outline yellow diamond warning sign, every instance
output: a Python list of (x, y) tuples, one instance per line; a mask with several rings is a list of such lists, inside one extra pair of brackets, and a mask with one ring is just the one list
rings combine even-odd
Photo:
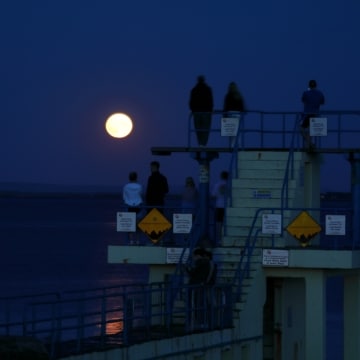
[(138, 227), (150, 238), (153, 243), (157, 243), (161, 238), (172, 226), (171, 224), (161, 212), (155, 208), (154, 208), (139, 222)]
[(305, 211), (303, 211), (290, 223), (286, 229), (290, 234), (300, 241), (300, 242), (303, 247), (307, 246), (310, 240), (318, 234), (321, 230), (321, 226)]

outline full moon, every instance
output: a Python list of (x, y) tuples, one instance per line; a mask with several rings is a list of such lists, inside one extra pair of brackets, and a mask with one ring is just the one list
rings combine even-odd
[(125, 114), (121, 113), (115, 113), (110, 116), (106, 121), (105, 126), (107, 133), (111, 136), (117, 138), (123, 138), (127, 136), (131, 133), (133, 126), (133, 124), (131, 118)]

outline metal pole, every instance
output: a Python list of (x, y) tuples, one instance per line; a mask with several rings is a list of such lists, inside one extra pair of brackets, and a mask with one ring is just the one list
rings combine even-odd
[(214, 159), (219, 157), (218, 152), (205, 151), (198, 151), (193, 154), (193, 157), (198, 161), (199, 165), (199, 234), (198, 245), (205, 246), (209, 243), (210, 239), (209, 224), (210, 193), (209, 189), (210, 167), (210, 162)]
[(200, 209), (199, 213), (200, 219), (200, 235), (199, 241), (204, 242), (209, 236), (209, 203), (209, 180), (210, 166), (209, 162), (205, 159), (201, 160), (203, 161), (199, 161), (199, 201)]

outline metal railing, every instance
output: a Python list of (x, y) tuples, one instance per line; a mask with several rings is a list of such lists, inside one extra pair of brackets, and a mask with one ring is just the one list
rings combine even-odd
[[(304, 115), (300, 112), (274, 112), (248, 111), (239, 117), (239, 126), (229, 166), (230, 184), (233, 178), (238, 178), (237, 157), (238, 152), (245, 149), (264, 149), (268, 148), (281, 149), (289, 152), (288, 159), (284, 173), (284, 178), (281, 193), (281, 201), (278, 209), (258, 209), (253, 220), (250, 231), (245, 243), (234, 279), (234, 283), (236, 290), (235, 299), (240, 300), (243, 280), (249, 276), (251, 261), (261, 229), (255, 226), (259, 221), (260, 213), (266, 212), (283, 214), (287, 210), (297, 210), (288, 208), (289, 182), (294, 176), (294, 152), (304, 149), (303, 131), (300, 126)], [(326, 128), (321, 131), (320, 135), (311, 138), (318, 152), (337, 153), (345, 153), (360, 152), (359, 140), (360, 136), (360, 111), (343, 111), (324, 111), (316, 117), (326, 118)], [(297, 209), (316, 212), (320, 214), (322, 228), (325, 228), (323, 212), (326, 211), (335, 214), (345, 214), (347, 219), (346, 224), (346, 238), (337, 236), (323, 236), (318, 248), (337, 249), (343, 248), (352, 249), (359, 249), (359, 243), (352, 235), (353, 209), (328, 209)], [(221, 132), (221, 119), (227, 115), (221, 111), (214, 111), (212, 115), (212, 125), (209, 138), (209, 147), (217, 147), (224, 144), (226, 140), (217, 135)], [(192, 122), (192, 115), (190, 113), (188, 127), (188, 147), (192, 147), (192, 137), (195, 132)], [(229, 192), (225, 198), (228, 206), (232, 206), (232, 186), (229, 186)], [(224, 221), (224, 234), (227, 235), (226, 215)], [(272, 236), (274, 247), (274, 234)]]
[(0, 323), (0, 333), (7, 336), (11, 335), (33, 337), (43, 342), (49, 352), (51, 360), (67, 355), (103, 350), (113, 347), (125, 346), (163, 338), (232, 327), (232, 311), (233, 307), (231, 289), (230, 285), (215, 285), (210, 287), (182, 285), (176, 288), (172, 282), (159, 283), (123, 285), (104, 288), (67, 292), (49, 297), (45, 295), (28, 297), (6, 298), (0, 298), (0, 302), (15, 300), (21, 304), (23, 310), (15, 316), (9, 308), (1, 307), (1, 314), (3, 319)]
[[(182, 283), (180, 267), (177, 268), (177, 280), (161, 283), (123, 285), (97, 289), (30, 296), (0, 298), (1, 307), (0, 316), (0, 333), (4, 335), (14, 335), (31, 336), (41, 339), (49, 350), (52, 360), (65, 354), (107, 349), (113, 346), (124, 346), (165, 337), (188, 334), (194, 331), (206, 331), (216, 328), (223, 329), (232, 326), (233, 300), (240, 300), (243, 281), (249, 275), (251, 259), (260, 234), (259, 221), (261, 215), (265, 213), (281, 213), (289, 209), (285, 200), (279, 208), (258, 209), (254, 218), (240, 258), (233, 285), (217, 285), (207, 288), (190, 286)], [(280, 148), (293, 150), (303, 148), (299, 130), (299, 113), (263, 112), (248, 112), (242, 118), (230, 165), (231, 173), (237, 175), (233, 170), (236, 163), (235, 156), (239, 150), (255, 148)], [(353, 151), (359, 147), (358, 142), (360, 131), (359, 112), (325, 112), (321, 114), (328, 117), (328, 138), (316, 138), (316, 145), (322, 148)], [(352, 209), (337, 209), (326, 209), (337, 214), (345, 214), (351, 220), (345, 224), (349, 233), (348, 242), (344, 242), (342, 238), (326, 237), (320, 241), (319, 248), (334, 249), (344, 248), (359, 249), (360, 244), (351, 237), (352, 221)], [(195, 237), (171, 234), (158, 242), (161, 247), (176, 244), (186, 249), (192, 250), (196, 244)], [(229, 140), (219, 137), (211, 137), (209, 146), (231, 146)], [(283, 197), (286, 198), (286, 183), (291, 177), (291, 159), (290, 154), (284, 180)], [(171, 221), (172, 214), (185, 210), (174, 207), (170, 209), (163, 209), (166, 217)], [(307, 209), (319, 212), (322, 227), (324, 225), (323, 209)], [(221, 125), (220, 120), (210, 132), (221, 133)], [(188, 147), (191, 147), (194, 130), (189, 131)], [(201, 302), (193, 303), (195, 293), (201, 294)], [(223, 112), (214, 112), (214, 116), (220, 119)], [(350, 128), (347, 124), (356, 120), (355, 127)], [(236, 288), (236, 298), (232, 293), (234, 284)], [(142, 245), (151, 244), (148, 238)], [(189, 130), (192, 129), (189, 117)], [(275, 236), (271, 235), (274, 244)]]
[[(356, 221), (353, 217), (353, 210), (350, 208), (330, 208), (280, 208), (259, 208), (256, 212), (252, 222), (248, 236), (247, 236), (245, 245), (241, 253), (240, 259), (234, 276), (235, 298), (236, 302), (241, 300), (242, 286), (245, 279), (249, 277), (250, 273), (251, 263), (260, 234), (262, 238), (267, 237), (271, 240), (268, 248), (276, 248), (276, 242), (284, 237), (285, 228), (278, 234), (270, 234), (266, 235), (262, 234), (261, 221), (262, 215), (269, 214), (282, 214), (286, 211), (306, 211), (315, 215), (319, 222), (319, 225), (322, 230), (326, 229), (326, 215), (341, 215), (346, 217), (345, 235), (339, 235), (327, 234), (323, 231), (317, 235), (316, 244), (311, 244), (311, 248), (326, 250), (360, 250), (360, 239), (355, 239), (352, 235), (353, 222)], [(297, 247), (294, 239), (294, 246), (287, 244), (286, 248)]]
[[(242, 119), (241, 124), (238, 129), (239, 150), (243, 148), (249, 149), (254, 148), (279, 148), (288, 149), (293, 146), (296, 149), (304, 149), (300, 126), (303, 113), (298, 111), (248, 111), (241, 114)], [(327, 136), (318, 136), (314, 138), (317, 147), (342, 150), (354, 148), (358, 148), (358, 140), (360, 133), (360, 110), (335, 110), (333, 111), (322, 111), (317, 117), (327, 118), (326, 130)], [(233, 147), (228, 136), (221, 136), (221, 129), (222, 119), (226, 117), (226, 113), (217, 110), (212, 113), (212, 120), (207, 148), (216, 147)], [(191, 112), (188, 119), (187, 148), (197, 147), (196, 132), (193, 122), (193, 115)], [(292, 139), (295, 132), (295, 139), (292, 145)]]
[[(151, 207), (144, 205), (141, 211), (136, 217), (136, 230), (133, 232), (117, 230), (119, 235), (119, 241), (121, 245), (130, 245), (152, 246), (154, 245), (164, 247), (189, 247), (192, 243), (195, 247), (197, 239), (199, 239), (199, 208), (195, 209), (182, 207), (178, 205), (174, 206), (167, 204), (165, 206), (157, 208), (171, 225), (171, 229), (163, 233), (158, 240), (153, 241), (149, 235), (144, 232), (139, 228), (139, 224), (153, 207)], [(192, 214), (192, 225), (189, 233), (174, 233), (174, 217), (177, 214)], [(209, 209), (210, 216), (210, 220), (208, 225), (209, 229), (210, 240), (215, 243), (215, 225), (213, 219), (214, 207), (212, 203)], [(169, 199), (165, 199), (165, 203), (180, 203), (181, 201), (180, 196), (176, 199), (173, 197)], [(128, 212), (127, 207), (123, 205), (118, 207), (118, 212)]]
[[(236, 140), (233, 145), (228, 137), (221, 137), (221, 129), (222, 119), (228, 115), (221, 111), (213, 111), (212, 116), (212, 124), (209, 134), (208, 148), (230, 147), (232, 151), (228, 169), (230, 177), (229, 184), (238, 176), (237, 160), (239, 151), (255, 149), (282, 149), (289, 152), (287, 164), (284, 174), (284, 179), (281, 191), (281, 207), (288, 207), (288, 192), (289, 180), (293, 179), (294, 161), (294, 151), (309, 150), (304, 146), (303, 131), (300, 126), (304, 116), (302, 112), (278, 112), (250, 111), (240, 114), (238, 131), (236, 136)], [(327, 119), (326, 123), (325, 136), (316, 136), (312, 138), (318, 152), (349, 153), (353, 151), (359, 151), (360, 125), (360, 111), (356, 110), (347, 111), (337, 110), (333, 111), (323, 111), (318, 117)], [(188, 148), (196, 146), (195, 131), (193, 120), (193, 114), (191, 113), (188, 120)], [(229, 191), (225, 198), (225, 204), (232, 207), (232, 187), (229, 186)], [(226, 215), (224, 221), (224, 234), (227, 235)]]

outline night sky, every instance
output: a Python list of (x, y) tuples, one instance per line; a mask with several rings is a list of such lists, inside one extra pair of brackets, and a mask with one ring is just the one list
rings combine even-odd
[[(14, 0), (0, 3), (0, 33), (1, 39), (0, 74), (1, 162), (0, 183), (9, 182), (75, 185), (118, 185), (126, 182), (129, 170), (139, 171), (139, 181), (145, 184), (149, 171), (149, 162), (154, 159), (160, 160), (162, 170), (174, 186), (182, 184), (187, 174), (197, 178), (198, 164), (186, 154), (157, 158), (149, 151), (152, 146), (185, 146), (187, 139), (188, 104), (189, 92), (199, 74), (204, 74), (213, 90), (216, 108), (221, 109), (228, 82), (235, 81), (243, 94), (248, 109), (268, 111), (302, 111), (301, 96), (310, 78), (315, 78), (326, 99), (324, 110), (359, 110), (360, 73), (359, 68), (360, 2), (356, 0), (328, 1), (323, 0), (277, 1), (257, 0), (246, 2), (235, 0), (128, 1), (112, 0)], [(345, 181), (338, 177), (331, 182), (322, 181), (322, 189), (328, 191), (349, 191), (349, 167), (344, 155), (325, 159), (324, 165), (327, 175), (341, 168)], [(105, 133), (104, 122), (113, 112), (126, 112), (134, 121), (134, 132), (126, 139), (114, 139)], [(228, 166), (225, 158), (214, 161), (211, 176), (217, 178), (220, 170)]]

